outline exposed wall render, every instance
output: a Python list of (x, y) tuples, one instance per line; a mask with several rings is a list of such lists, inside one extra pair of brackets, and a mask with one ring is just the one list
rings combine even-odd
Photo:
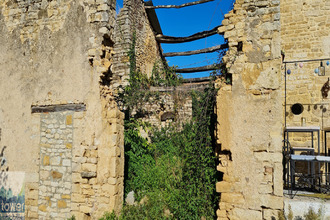
[(282, 133), (283, 119), (280, 38), (280, 1), (257, 1), (237, 0), (232, 11), (227, 14), (222, 22), (223, 26), (219, 28), (219, 33), (224, 33), (224, 37), (228, 40), (229, 49), (223, 60), (232, 78), (231, 85), (227, 85), (219, 81), (220, 88), (217, 100), (217, 110), (218, 120), (217, 137), (220, 151), (218, 152), (219, 164), (217, 168), (223, 175), (222, 181), (217, 183), (217, 192), (221, 193), (219, 208), (217, 212), (218, 219), (277, 219), (278, 211), (283, 208), (282, 157)]
[[(115, 18), (115, 1), (55, 1), (36, 0), (32, 1), (0, 1), (0, 41), (1, 45), (0, 56), (0, 90), (1, 138), (2, 144), (8, 147), (5, 156), (8, 162), (9, 171), (21, 171), (26, 173), (25, 186), (25, 215), (27, 219), (65, 219), (74, 214), (77, 219), (96, 219), (102, 216), (104, 212), (114, 210), (120, 212), (123, 199), (123, 166), (124, 162), (123, 133), (123, 114), (119, 110), (114, 100), (107, 76), (111, 72), (113, 51), (113, 33)], [(76, 111), (72, 106), (82, 104), (86, 107), (83, 111)], [(45, 109), (45, 111), (33, 111), (34, 108)]]

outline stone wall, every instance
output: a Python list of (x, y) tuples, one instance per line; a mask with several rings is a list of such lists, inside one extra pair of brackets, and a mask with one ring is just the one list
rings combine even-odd
[(175, 124), (179, 127), (191, 120), (193, 112), (193, 106), (191, 94), (192, 89), (187, 85), (182, 85), (177, 87), (151, 87), (149, 91), (153, 94), (147, 102), (143, 103), (135, 109), (133, 110), (132, 115), (134, 117), (141, 118), (145, 122), (149, 123), (156, 128), (160, 128), (168, 126), (171, 124)]
[[(301, 118), (306, 118), (306, 126), (318, 126), (322, 128), (330, 126), (329, 104), (329, 97), (323, 97), (321, 89), (328, 80), (330, 73), (330, 67), (327, 63), (327, 58), (330, 58), (330, 35), (329, 24), (330, 14), (329, 16), (330, 5), (329, 1), (296, 1), (290, 0), (281, 2), (281, 23), (282, 29), (281, 33), (282, 41), (282, 49), (285, 54), (285, 61), (297, 61), (286, 65), (287, 72), (289, 69), (292, 74), (287, 74), (287, 101), (286, 112), (287, 126), (301, 126)], [(292, 105), (296, 103), (301, 103), (304, 108), (303, 114), (294, 115), (291, 110)], [(319, 76), (315, 71), (320, 65), (321, 61), (317, 59), (324, 59), (323, 64), (326, 72), (325, 76)], [(298, 135), (295, 139), (303, 144), (308, 140), (309, 135), (305, 136)], [(315, 61), (304, 62), (304, 60), (315, 60)]]
[(162, 68), (162, 58), (160, 52), (160, 47), (155, 38), (154, 32), (149, 21), (144, 5), (143, 0), (124, 0), (123, 8), (121, 10), (117, 18), (115, 29), (115, 38), (116, 44), (114, 48), (115, 53), (114, 60), (115, 61), (114, 68), (113, 85), (115, 89), (123, 85), (127, 85), (127, 80), (129, 76), (129, 60), (128, 53), (132, 45), (133, 35), (135, 35), (136, 43), (135, 47), (136, 63), (137, 69), (142, 73), (148, 75), (150, 78), (155, 62)]
[(222, 175), (222, 181), (218, 182), (216, 188), (220, 195), (219, 209), (217, 213), (218, 219), (277, 219), (278, 211), (283, 208), (282, 157), (283, 101), (282, 93), (283, 87), (281, 72), (280, 1), (269, 0), (259, 1), (237, 0), (233, 10), (226, 15), (219, 30), (229, 42), (229, 50), (223, 59), (229, 72), (232, 76), (232, 85), (225, 85), (219, 81), (220, 90), (217, 99), (217, 113), (218, 119), (217, 136), (219, 164), (217, 168)]
[[(119, 111), (110, 88), (113, 62), (114, 48), (115, 1), (96, 0), (92, 1), (83, 0), (55, 1), (40, 0), (24, 1), (2, 0), (0, 4), (0, 42), (1, 46), (0, 57), (0, 113), (1, 145), (8, 146), (4, 151), (9, 171), (21, 171), (26, 173), (25, 203), (26, 219), (65, 219), (74, 214), (77, 219), (97, 219), (107, 211), (114, 210), (119, 213), (123, 202), (124, 149), (123, 142), (123, 114)], [(85, 105), (83, 110), (77, 110), (74, 106)]]
[[(72, 175), (72, 155), (73, 133), (73, 115), (69, 113), (55, 113), (41, 114), (40, 156), (41, 160), (39, 174), (39, 184), (40, 182), (38, 198), (39, 208), (38, 213), (40, 217), (49, 217), (47, 218), (56, 217), (65, 218), (67, 213), (70, 213), (71, 201)], [(54, 216), (55, 212), (59, 216)]]

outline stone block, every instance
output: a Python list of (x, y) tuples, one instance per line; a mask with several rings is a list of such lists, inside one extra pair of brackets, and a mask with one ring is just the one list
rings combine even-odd
[(225, 192), (233, 192), (233, 183), (226, 182), (224, 181), (220, 181), (222, 182), (218, 182), (216, 185), (216, 192), (220, 193)]
[(98, 197), (97, 199), (100, 204), (108, 204), (110, 200), (110, 198), (109, 197), (101, 196), (102, 197)]
[(81, 184), (72, 184), (72, 193), (75, 193), (80, 194), (82, 191), (80, 185)]
[(119, 134), (113, 134), (108, 136), (108, 141), (107, 145), (111, 147), (119, 146)]
[(258, 192), (261, 194), (268, 194), (273, 193), (273, 185), (271, 184), (260, 184), (258, 188)]
[(52, 172), (51, 170), (51, 175), (53, 179), (57, 180), (62, 178), (63, 174), (59, 172), (53, 170)]
[(72, 182), (75, 183), (87, 183), (88, 181), (89, 180), (85, 179), (82, 178), (80, 173), (72, 173)]
[(50, 163), (52, 166), (57, 166), (61, 164), (61, 157), (57, 156), (53, 156), (52, 158), (51, 156)]
[(94, 196), (95, 194), (94, 190), (92, 189), (83, 189), (82, 192), (84, 195), (90, 196)]
[(28, 218), (31, 219), (38, 219), (39, 216), (37, 212), (29, 211), (27, 211)]
[(110, 203), (109, 201), (110, 210), (118, 210), (121, 205), (122, 205), (123, 201), (124, 200), (117, 195), (113, 196), (110, 196)]
[(264, 195), (260, 195), (261, 206), (264, 207), (272, 209), (279, 209), (279, 210), (283, 209), (283, 197), (275, 196), (270, 194), (266, 194)]
[(81, 170), (81, 164), (80, 163), (76, 163), (72, 162), (72, 171), (75, 172), (80, 172)]
[(114, 195), (118, 193), (118, 187), (117, 189), (116, 185), (105, 184), (101, 187), (102, 191), (103, 192), (104, 192), (108, 195)]
[(81, 205), (83, 206), (80, 206), (80, 211), (84, 213), (89, 213), (87, 214), (91, 213), (92, 209), (91, 207), (85, 205)]
[[(76, 203), (71, 203), (71, 210), (74, 211), (79, 211), (80, 204)], [(76, 218), (77, 218), (77, 217), (76, 216)]]
[(224, 219), (227, 215), (227, 214), (226, 210), (220, 210), (219, 208), (216, 212), (216, 213), (218, 217), (223, 217)]
[(87, 158), (87, 163), (97, 164), (98, 160), (98, 158)]
[(97, 166), (95, 164), (85, 163), (83, 164), (82, 165), (82, 170), (88, 172), (94, 172), (94, 174), (97, 170)]
[(44, 166), (50, 165), (50, 157), (47, 155), (45, 155), (42, 160), (43, 167)]
[(221, 196), (221, 202), (224, 202), (234, 204), (242, 204), (246, 201), (245, 200), (242, 194), (243, 193), (229, 193), (225, 192), (227, 193), (222, 193)]
[(49, 178), (50, 172), (48, 171), (41, 170), (40, 173), (40, 178), (41, 180), (45, 180)]
[(33, 182), (26, 182), (25, 185), (26, 186), (28, 190), (38, 190), (39, 186), (39, 183)]
[(72, 160), (73, 162), (81, 164), (86, 162), (87, 160), (87, 158), (85, 157), (73, 157)]
[(82, 194), (74, 193), (71, 195), (71, 201), (74, 202), (81, 203), (85, 203), (86, 201), (85, 195), (84, 197)]
[(72, 149), (72, 143), (66, 143), (66, 148), (68, 149)]
[(260, 161), (275, 162), (282, 162), (282, 153), (277, 153), (261, 152), (255, 152), (254, 155), (256, 159)]
[(66, 118), (66, 125), (72, 125), (73, 119), (72, 115), (67, 115)]
[(113, 177), (109, 178), (108, 179), (108, 183), (112, 185), (118, 184), (117, 183), (117, 178), (111, 178)]
[(71, 199), (71, 195), (65, 194), (60, 197), (63, 199)]
[(25, 197), (25, 199), (38, 199), (38, 190), (28, 190), (30, 191), (26, 192)]
[(62, 200), (58, 200), (60, 201), (57, 201), (57, 207), (61, 209), (68, 207), (67, 206), (67, 205), (66, 201)]
[(237, 217), (241, 220), (249, 220), (256, 219), (254, 220), (261, 219), (262, 219), (262, 212), (260, 211), (246, 209), (234, 208), (232, 211), (233, 215)]
[(283, 196), (283, 167), (282, 163), (275, 163), (274, 168), (273, 178), (274, 188), (274, 195), (279, 196)]
[(43, 212), (46, 212), (47, 210), (47, 206), (43, 204), (41, 205), (39, 205), (38, 209)]
[(88, 183), (91, 185), (93, 185), (94, 188), (95, 186), (98, 182), (97, 183), (97, 178), (90, 178)]
[(86, 150), (83, 156), (86, 157), (90, 158), (91, 157), (97, 157), (98, 155), (98, 151), (96, 150), (90, 149), (86, 149)]
[(63, 166), (70, 167), (71, 165), (71, 160), (69, 159), (63, 159), (62, 164)]
[(113, 156), (110, 160), (110, 177), (118, 177), (124, 175), (119, 171), (122, 169), (119, 169), (120, 163), (119, 159), (120, 160), (124, 160), (122, 158), (114, 157)]

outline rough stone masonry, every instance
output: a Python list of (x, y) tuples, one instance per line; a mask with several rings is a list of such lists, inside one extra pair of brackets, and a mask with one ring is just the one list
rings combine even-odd
[(30, 219), (65, 219), (74, 215), (78, 219), (97, 219), (108, 211), (120, 212), (123, 202), (124, 158), (124, 129), (123, 125), (124, 115), (118, 108), (115, 97), (121, 87), (127, 84), (129, 69), (129, 60), (127, 54), (134, 32), (137, 38), (137, 58), (138, 68), (150, 74), (154, 63), (160, 59), (160, 51), (149, 22), (142, 0), (125, 0), (123, 9), (116, 15), (116, 0), (33, 0), (29, 1), (17, 0), (0, 0), (0, 94), (0, 116), (1, 144), (7, 147), (5, 154), (9, 171), (21, 171), (26, 173), (25, 186), (25, 218)]
[[(115, 95), (121, 87), (127, 84), (129, 69), (128, 49), (132, 42), (132, 33), (137, 33), (137, 63), (142, 71), (150, 75), (153, 63), (160, 58), (160, 52), (141, 0), (124, 0), (124, 9), (116, 16), (115, 0), (30, 0), (0, 0), (0, 113), (1, 145), (7, 146), (4, 152), (9, 171), (25, 171), (25, 215), (27, 219), (63, 219), (75, 215), (77, 219), (97, 219), (107, 211), (120, 212), (123, 201), (124, 158), (123, 113), (118, 110)], [(281, 49), (285, 52), (288, 59), (304, 59), (326, 57), (330, 55), (328, 26), (329, 2), (325, 0), (285, 0), (237, 0), (234, 9), (226, 15), (219, 33), (223, 33), (229, 44), (229, 50), (223, 59), (232, 77), (232, 85), (225, 85), (219, 80), (220, 89), (217, 100), (217, 113), (218, 117), (217, 138), (219, 162), (218, 171), (224, 175), (216, 187), (221, 196), (218, 212), (218, 219), (276, 219), (278, 211), (283, 208), (282, 158), (282, 134), (284, 117), (283, 96), (283, 72), (281, 64)], [(292, 93), (292, 101), (308, 98), (321, 101), (316, 92), (306, 97), (306, 90), (319, 88), (324, 79), (317, 78), (315, 87), (300, 87), (293, 85), (288, 91)], [(305, 72), (299, 79), (289, 78), (292, 82), (301, 81), (311, 84)], [(307, 115), (309, 122), (321, 123), (320, 116)], [(299, 119), (290, 116), (293, 124)]]
[(217, 183), (217, 192), (221, 193), (219, 208), (217, 212), (218, 219), (276, 219), (279, 211), (283, 209), (282, 157), (283, 102), (282, 97), (281, 57), (280, 16), (280, 1), (270, 0), (261, 1), (237, 0), (233, 10), (226, 15), (218, 32), (224, 33), (224, 37), (228, 40), (229, 50), (223, 59), (229, 72), (232, 76), (232, 85), (225, 85), (219, 81), (220, 88), (217, 100), (217, 107), (218, 123), (217, 134), (220, 151), (218, 152), (219, 164), (217, 168), (223, 175), (223, 180)]
[[(38, 0), (28, 1), (14, 0), (0, 0), (0, 59), (1, 94), (0, 101), (0, 125), (2, 133), (1, 143), (9, 148), (5, 152), (9, 171), (22, 171), (26, 173), (25, 186), (25, 215), (27, 219), (64, 219), (75, 215), (77, 219), (97, 219), (107, 211), (113, 210), (120, 212), (123, 199), (123, 175), (124, 160), (123, 137), (123, 114), (118, 109), (107, 82), (112, 69), (115, 19), (115, 1), (65, 0), (56, 1)], [(83, 110), (78, 106), (84, 106)]]
[[(286, 116), (286, 126), (301, 126), (301, 117), (306, 118), (306, 125), (324, 127), (329, 126), (328, 98), (322, 97), (321, 89), (329, 76), (319, 76), (313, 71), (320, 66), (320, 61), (301, 62), (305, 60), (326, 59), (330, 57), (329, 16), (329, 1), (325, 0), (316, 1), (306, 0), (301, 1), (293, 0), (265, 0), (261, 1), (245, 0), (237, 0), (233, 10), (226, 15), (218, 32), (223, 33), (229, 44), (229, 50), (223, 59), (232, 77), (232, 85), (226, 85), (219, 81), (220, 90), (218, 95), (217, 106), (218, 123), (217, 132), (219, 148), (219, 164), (218, 169), (223, 175), (223, 179), (217, 185), (217, 191), (221, 193), (218, 213), (218, 219), (277, 219), (279, 210), (283, 209), (282, 153), (283, 130)], [(287, 93), (285, 98), (285, 65), (281, 63), (281, 58), (285, 61), (296, 61), (286, 67), (292, 71), (291, 75), (287, 75)], [(294, 115), (289, 108), (296, 103), (302, 103), (305, 109), (301, 115)], [(306, 135), (294, 136), (294, 141), (302, 146), (310, 141)]]

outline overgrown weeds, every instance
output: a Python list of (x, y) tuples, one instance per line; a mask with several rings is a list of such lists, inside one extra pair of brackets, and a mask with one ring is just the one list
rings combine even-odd
[(129, 192), (134, 191), (136, 196), (137, 204), (143, 198), (148, 198), (148, 202), (142, 205), (138, 205), (132, 207), (126, 206), (123, 210), (122, 219), (128, 219), (132, 211), (137, 215), (144, 215), (144, 218), (157, 219), (169, 218), (182, 219), (199, 219), (203, 216), (207, 219), (213, 219), (215, 212), (217, 202), (217, 198), (215, 190), (216, 178), (216, 160), (213, 148), (212, 129), (212, 120), (215, 90), (212, 88), (204, 92), (194, 92), (191, 94), (193, 99), (194, 112), (192, 120), (183, 126), (182, 131), (173, 126), (160, 129), (151, 129), (150, 137), (151, 142), (141, 136), (139, 131), (141, 126), (148, 130), (147, 125), (137, 120), (130, 119), (125, 122), (125, 144), (126, 158), (125, 195)]
[[(125, 198), (128, 193), (133, 191), (135, 196), (134, 205), (124, 205), (121, 215), (117, 217), (114, 213), (107, 213), (103, 219), (200, 219), (214, 219), (219, 197), (215, 192), (216, 178), (216, 160), (214, 150), (213, 138), (215, 117), (214, 112), (215, 99), (217, 90), (211, 82), (209, 88), (202, 92), (195, 91), (191, 92), (193, 103), (193, 115), (191, 121), (179, 128), (173, 124), (164, 128), (154, 128), (137, 117), (133, 117), (132, 111), (143, 110), (143, 106), (152, 97), (161, 99), (158, 93), (149, 90), (150, 86), (178, 86), (182, 81), (175, 72), (175, 68), (170, 68), (166, 65), (155, 64), (152, 76), (149, 78), (137, 70), (135, 62), (135, 37), (133, 43), (129, 53), (130, 61), (130, 74), (129, 85), (124, 88), (118, 98), (126, 110), (125, 131)], [(140, 134), (141, 128), (148, 132), (148, 139)]]

